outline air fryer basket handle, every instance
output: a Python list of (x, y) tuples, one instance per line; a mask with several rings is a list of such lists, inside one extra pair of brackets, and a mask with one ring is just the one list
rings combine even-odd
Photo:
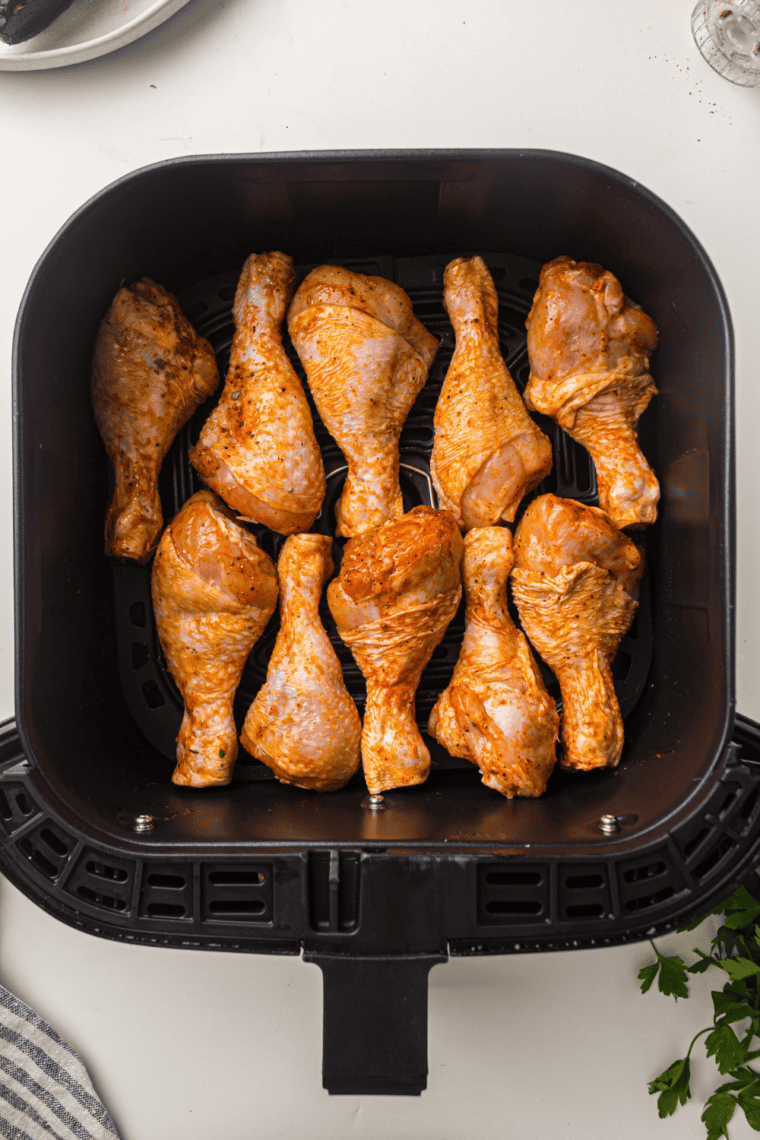
[(323, 975), (323, 1086), (332, 1094), (375, 1095), (418, 1095), (426, 1088), (428, 1071), (427, 1038), (428, 975), (431, 967), (448, 959), (443, 953), (400, 956), (352, 957), (306, 952), (303, 959), (319, 966)]

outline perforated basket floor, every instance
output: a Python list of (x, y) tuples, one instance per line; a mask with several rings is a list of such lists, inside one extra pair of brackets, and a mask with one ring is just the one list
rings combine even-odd
[[(400, 440), (400, 480), (406, 509), (421, 504), (439, 506), (428, 469), (433, 441), (433, 413), (454, 349), (454, 333), (443, 305), (443, 270), (453, 255), (400, 259), (384, 257), (361, 261), (334, 261), (358, 272), (382, 276), (400, 284), (411, 297), (416, 315), (441, 343), (428, 379), (405, 424)], [(149, 741), (167, 757), (173, 757), (182, 713), (182, 699), (167, 670), (152, 615), (149, 567), (113, 564), (121, 684), (130, 712)], [(499, 294), (499, 334), (502, 353), (520, 390), (524, 389), (529, 376), (525, 322), (538, 282), (540, 264), (523, 258), (484, 253)], [(231, 311), (238, 275), (233, 273), (212, 278), (184, 291), (179, 298), (186, 315), (214, 347), (221, 377), (226, 374), (234, 328)], [(637, 617), (622, 642), (613, 665), (616, 689), (624, 718), (632, 712), (646, 684), (652, 653), (649, 576), (645, 572)], [(548, 491), (593, 505), (598, 503), (594, 470), (587, 453), (546, 416), (535, 417), (553, 444), (554, 462), (551, 474), (526, 501)], [(426, 734), (427, 718), (440, 692), (449, 684), (464, 633), (464, 601), (423, 675), (416, 700), (418, 723), (437, 768), (469, 767), (468, 762), (450, 755)], [(221, 391), (199, 409), (174, 443), (163, 466), (160, 487), (165, 518), (169, 520), (201, 485), (187, 457)], [(299, 360), (283, 325), (284, 345), (307, 393), (326, 470), (327, 494), (313, 530), (332, 537), (335, 527), (334, 510), (345, 481), (346, 461), (317, 413)], [(249, 657), (234, 703), (238, 728), (264, 679), (279, 625), (276, 613)], [(347, 688), (363, 714), (365, 682), (348, 648), (341, 641), (323, 597), (321, 616), (341, 663)], [(274, 779), (269, 769), (241, 749), (234, 779)], [(263, 549), (276, 559), (285, 539), (263, 526), (250, 526)], [(548, 689), (560, 703), (559, 686), (547, 666), (542, 666)], [(336, 573), (345, 540), (334, 539)], [(638, 533), (635, 540), (644, 548), (646, 565), (646, 533)], [(315, 267), (298, 266), (299, 280)]]

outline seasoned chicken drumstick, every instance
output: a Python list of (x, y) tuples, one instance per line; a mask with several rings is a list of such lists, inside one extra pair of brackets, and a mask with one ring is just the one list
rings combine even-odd
[(430, 472), (442, 507), (452, 511), (463, 529), (487, 526), (503, 520), (512, 522), (522, 498), (545, 478), (552, 466), (552, 444), (529, 416), (500, 352), (497, 321), (498, 297), (491, 275), (482, 257), (458, 258), (447, 264), (444, 275), (444, 303), (456, 334), (456, 347), (441, 390), (434, 416), (435, 433)]
[(193, 494), (165, 530), (153, 563), (151, 586), (157, 628), (169, 671), (180, 689), (186, 709), (177, 740), (177, 765), (172, 782), (197, 787), (229, 784), (238, 749), (237, 734), (232, 711), (234, 697), (246, 659), (275, 609), (278, 594), (276, 571), (270, 557), (258, 547), (255, 538), (235, 522), (230, 511), (209, 490)]
[(428, 732), (454, 756), (464, 757), (480, 767), (483, 783), (507, 796), (542, 796), (556, 759), (558, 717), (554, 700), (548, 694), (526, 638), (515, 626), (507, 610), (506, 586), (514, 562), (511, 532), (504, 527), (473, 528), (465, 535), (464, 576), (466, 607), (464, 640), (451, 682), (438, 699), (430, 715)]
[(338, 536), (356, 536), (404, 513), (399, 481), (399, 438), (403, 424), (425, 380), (439, 344), (414, 316), (409, 298), (401, 288), (387, 279), (359, 274), (338, 266), (323, 266), (312, 271), (298, 289), (289, 311), (288, 322), (291, 338), (306, 371), (308, 382), (321, 418), (348, 460), (348, 475), (336, 512)]
[(623, 748), (623, 725), (610, 668), (620, 641), (631, 624), (638, 604), (639, 582), (643, 568), (641, 553), (632, 541), (609, 521), (601, 510), (547, 494), (530, 503), (522, 518), (515, 535), (515, 567), (511, 577), (513, 594), (523, 626), (532, 643), (556, 675), (562, 694), (562, 767), (576, 769), (617, 766)]
[(280, 589), (280, 628), (268, 668), (267, 679), (246, 716), (240, 740), (248, 752), (269, 766), (281, 782), (328, 792), (342, 787), (359, 767), (361, 722), (355, 705), (344, 684), (340, 664), (318, 615), (322, 588), (334, 569), (331, 553), (332, 539), (321, 535), (293, 535), (284, 543), (277, 566)]
[(542, 268), (539, 287), (526, 323), (531, 373), (525, 392), (526, 406), (550, 416), (590, 453), (596, 469), (600, 506), (618, 528), (654, 523), (660, 494), (658, 481), (640, 450), (635, 429), (637, 421), (657, 391), (649, 371), (649, 354), (657, 347), (658, 335), (653, 321), (624, 295), (618, 278), (598, 265), (559, 257)]
[(292, 259), (279, 251), (249, 256), (239, 279), (233, 309), (236, 329), (232, 345), (229, 367), (221, 399), (204, 426), (190, 459), (203, 480), (240, 515), (283, 534), (309, 530), (318, 513), (326, 490), (322, 458), (315, 437), (311, 413), (302, 386), (282, 346), (280, 328), (296, 282)]
[(96, 337), (92, 370), (92, 399), (96, 421), (115, 471), (115, 491), (106, 517), (105, 552), (111, 556), (145, 563), (152, 555), (164, 522), (157, 484), (161, 464), (174, 438), (200, 404), (217, 388), (219, 381), (213, 350), (206, 340), (198, 336), (171, 294), (145, 277), (132, 286), (119, 289)]
[(328, 603), (341, 637), (350, 648), (368, 684), (361, 747), (365, 776), (370, 793), (423, 782), (429, 773), (430, 756), (415, 722), (414, 698), (421, 674), (455, 613), (461, 596), (460, 571), (463, 543), (452, 514), (422, 506), (346, 544), (339, 576), (328, 586)]

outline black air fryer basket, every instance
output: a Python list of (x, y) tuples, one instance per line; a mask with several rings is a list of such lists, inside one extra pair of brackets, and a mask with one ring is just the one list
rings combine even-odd
[[(17, 721), (0, 738), (1, 868), (22, 891), (61, 920), (107, 938), (175, 947), (300, 954), (320, 965), (324, 978), (324, 1084), (331, 1092), (418, 1093), (425, 1087), (427, 973), (448, 956), (612, 945), (671, 930), (720, 901), (751, 870), (760, 831), (760, 729), (734, 714), (733, 383), (730, 317), (718, 278), (698, 242), (675, 214), (637, 182), (588, 160), (542, 150), (200, 156), (166, 162), (132, 173), (98, 194), (66, 223), (37, 264), (21, 305), (15, 339), (15, 415)], [(396, 280), (409, 292), (421, 321), (442, 340), (439, 355), (401, 436), (402, 487), (407, 505), (433, 501), (429, 475), (433, 408), (454, 340), (442, 303), (442, 271), (450, 256), (483, 253), (499, 289), (501, 348), (519, 386), (527, 379), (524, 322), (543, 262), (563, 253), (611, 268), (661, 330), (652, 370), (660, 392), (641, 422), (641, 442), (662, 483), (658, 524), (640, 534), (647, 566), (639, 612), (613, 666), (626, 726), (626, 749), (619, 769), (582, 776), (557, 772), (542, 800), (507, 800), (482, 786), (478, 771), (430, 744), (435, 766), (425, 786), (386, 793), (384, 810), (372, 811), (361, 778), (325, 797), (281, 785), (242, 752), (231, 786), (199, 792), (169, 783), (181, 704), (160, 652), (151, 610), (147, 567), (111, 565), (103, 554), (103, 525), (111, 475), (90, 407), (89, 368), (96, 328), (120, 284), (148, 275), (178, 295), (187, 315), (212, 342), (223, 370), (233, 332), (230, 311), (238, 271), (250, 251), (290, 252), (301, 272), (327, 260)], [(549, 421), (541, 421), (554, 440), (555, 468), (542, 488), (593, 503), (597, 489), (587, 455)], [(167, 455), (160, 482), (166, 519), (198, 487), (186, 457), (211, 404), (203, 406)], [(417, 700), (420, 725), (452, 673), (463, 626), (460, 612), (424, 675)], [(316, 528), (328, 533), (346, 469), (340, 453), (316, 417), (329, 491)], [(249, 659), (235, 708), (241, 719), (262, 680), (277, 628), (275, 617)], [(363, 681), (322, 609), (360, 709)], [(257, 527), (261, 544), (275, 556), (283, 539)]]

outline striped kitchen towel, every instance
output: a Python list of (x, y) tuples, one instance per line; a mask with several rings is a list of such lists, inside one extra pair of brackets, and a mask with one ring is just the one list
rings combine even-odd
[(0, 985), (0, 1136), (13, 1140), (113, 1140), (119, 1136), (107, 1111), (95, 1093), (85, 1066), (76, 1051), (48, 1024), (31, 1009)]

